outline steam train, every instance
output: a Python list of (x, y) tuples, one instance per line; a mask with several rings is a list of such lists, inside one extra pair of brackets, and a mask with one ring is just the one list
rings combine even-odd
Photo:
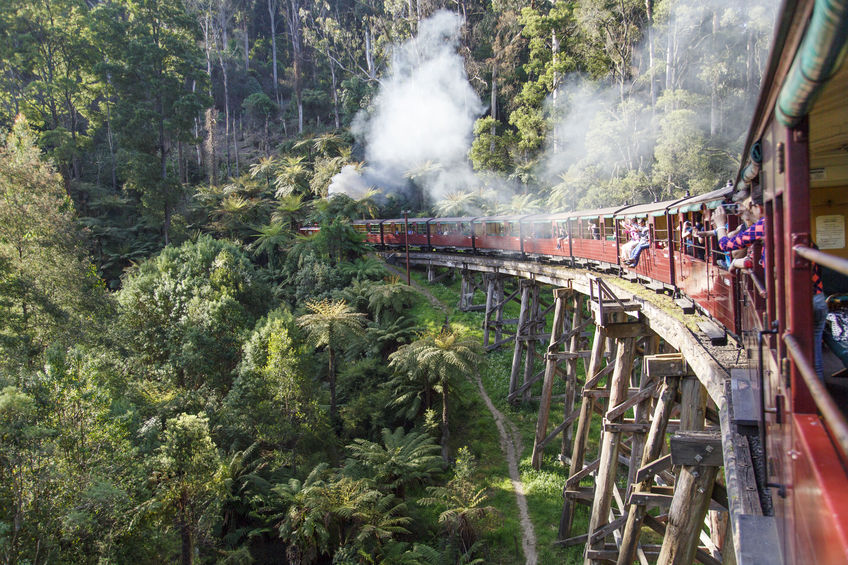
[[(368, 242), (385, 249), (411, 248), (434, 251), (504, 255), (542, 261), (556, 262), (601, 270), (631, 273), (641, 280), (656, 283), (658, 287), (689, 296), (709, 315), (737, 336), (740, 331), (741, 314), (735, 296), (738, 277), (727, 271), (728, 263), (726, 254), (720, 250), (715, 236), (698, 235), (699, 231), (689, 232), (689, 226), (701, 227), (710, 221), (713, 210), (719, 206), (736, 207), (732, 199), (733, 185), (706, 194), (661, 202), (554, 214), (536, 214), (471, 217), (401, 218), (381, 220), (361, 220), (353, 222), (354, 229), (363, 234)], [(648, 230), (650, 246), (641, 251), (638, 267), (623, 265), (622, 252), (630, 237), (622, 227), (625, 222), (643, 221)]]
[[(848, 0), (786, 0), (778, 14), (773, 45), (736, 179), (725, 187), (706, 194), (662, 202), (563, 213), (504, 216), (360, 220), (352, 225), (373, 244), (387, 249), (406, 247), (448, 252), (499, 254), (618, 272), (691, 298), (703, 312), (719, 322), (754, 355), (748, 355), (761, 383), (760, 426), (766, 473), (759, 486), (770, 494), (784, 563), (848, 564), (848, 381), (830, 376), (834, 359), (826, 353), (824, 378), (818, 376), (814, 367), (814, 325), (822, 314), (813, 307), (817, 286), (812, 282), (820, 271), (824, 295), (848, 294), (848, 253), (845, 224), (848, 202), (848, 66), (841, 64), (848, 46)], [(733, 212), (737, 204), (753, 193), (763, 194), (764, 231), (753, 246), (752, 261), (734, 272), (715, 235), (707, 232), (719, 206)], [(636, 268), (623, 263), (620, 252), (628, 237), (622, 226), (626, 220), (644, 220), (650, 233), (650, 246), (643, 250)], [(730, 213), (725, 227), (732, 230), (741, 219)]]

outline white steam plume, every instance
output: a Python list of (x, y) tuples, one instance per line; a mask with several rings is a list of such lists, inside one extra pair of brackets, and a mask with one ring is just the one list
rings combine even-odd
[(342, 192), (356, 198), (371, 186), (387, 191), (401, 190), (411, 176), (436, 199), (448, 191), (464, 188), (477, 182), (466, 159), (472, 139), (474, 122), (485, 109), (468, 81), (462, 57), (457, 52), (459, 33), (463, 22), (459, 15), (445, 11), (441, 11), (420, 22), (418, 36), (395, 48), (388, 76), (384, 77), (370, 113), (359, 113), (351, 129), (365, 147), (366, 167), (359, 173), (349, 166), (334, 178), (329, 189), (330, 194)]

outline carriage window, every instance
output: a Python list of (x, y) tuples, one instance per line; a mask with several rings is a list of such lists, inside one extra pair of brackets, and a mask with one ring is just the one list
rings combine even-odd
[(361, 233), (365, 233), (367, 229), (367, 226), (362, 224), (353, 224), (353, 228), (356, 232)]
[(368, 232), (372, 234), (379, 234), (380, 230), (379, 224), (368, 224)]
[(416, 233), (422, 235), (426, 235), (427, 232), (426, 227), (426, 223), (416, 223), (414, 233)]
[(537, 222), (532, 225), (532, 234), (534, 238), (545, 239), (550, 239), (552, 236), (552, 227), (551, 223), (547, 222)]

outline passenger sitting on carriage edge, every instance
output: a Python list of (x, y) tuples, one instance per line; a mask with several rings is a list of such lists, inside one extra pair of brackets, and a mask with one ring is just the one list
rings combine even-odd
[(624, 232), (628, 234), (629, 240), (621, 246), (621, 259), (624, 263), (629, 259), (634, 247), (638, 245), (640, 233), (638, 223), (634, 220), (625, 219), (621, 227)]
[(629, 266), (634, 267), (638, 265), (642, 251), (650, 246), (650, 228), (646, 223), (644, 219), (639, 219), (639, 243), (634, 247), (629, 259), (625, 261), (625, 264)]
[[(742, 219), (751, 226), (735, 235), (728, 234), (726, 230), (727, 214), (722, 206), (717, 207), (713, 213), (712, 220), (716, 228), (716, 235), (719, 239), (719, 247), (726, 252), (751, 247), (756, 241), (764, 239), (765, 231), (762, 189), (758, 186), (753, 186), (750, 198), (745, 201), (740, 214)], [(812, 303), (813, 319), (813, 333), (814, 365), (818, 378), (823, 379), (822, 343), (827, 316), (827, 305), (823, 290), (820, 268), (812, 262), (812, 281), (813, 299)], [(764, 267), (765, 255), (763, 250), (759, 261)], [(750, 224), (756, 217), (756, 223)]]

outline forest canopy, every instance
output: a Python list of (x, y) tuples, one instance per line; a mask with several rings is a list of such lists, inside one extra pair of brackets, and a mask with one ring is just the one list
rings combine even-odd
[(484, 472), (474, 414), (477, 388), (468, 378), (486, 368), (476, 335), (478, 319), (444, 320), (371, 254), (351, 219), (412, 213), (454, 215), (564, 210), (664, 199), (713, 190), (734, 176), (766, 58), (776, 7), (766, 0), (741, 5), (717, 0), (426, 2), (290, 0), (9, 0), (0, 13), (0, 504), (0, 561), (11, 564), (136, 562), (445, 563), (497, 562), (514, 544)]

